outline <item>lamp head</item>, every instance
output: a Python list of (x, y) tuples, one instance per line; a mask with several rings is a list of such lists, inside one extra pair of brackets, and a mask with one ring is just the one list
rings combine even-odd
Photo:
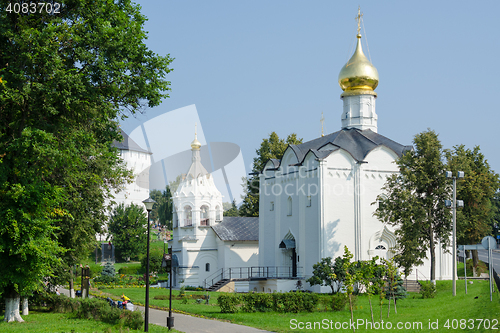
[(143, 202), (145, 206), (147, 211), (149, 212), (153, 209), (153, 205), (157, 202), (150, 198), (147, 199), (143, 201)]

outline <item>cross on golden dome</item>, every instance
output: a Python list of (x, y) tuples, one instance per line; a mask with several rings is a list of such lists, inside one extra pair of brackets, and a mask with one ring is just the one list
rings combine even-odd
[(357, 32), (358, 36), (360, 34), (361, 26), (361, 19), (363, 15), (360, 11), (360, 5), (358, 8), (358, 14), (355, 18), (355, 21), (356, 19), (358, 25)]

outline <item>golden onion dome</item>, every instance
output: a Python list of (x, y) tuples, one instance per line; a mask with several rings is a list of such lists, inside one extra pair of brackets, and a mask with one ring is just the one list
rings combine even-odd
[(192, 150), (200, 150), (201, 146), (201, 144), (197, 139), (197, 125), (195, 122), (195, 137), (191, 144)]
[(195, 135), (195, 139), (192, 141), (191, 146), (193, 150), (200, 150), (201, 146), (201, 144), (197, 139)]
[(375, 68), (363, 53), (361, 43), (361, 36), (358, 32), (357, 39), (357, 46), (353, 55), (341, 70), (338, 77), (338, 82), (343, 91), (349, 94), (366, 93), (376, 95), (374, 91), (378, 84), (379, 78), (377, 69)]

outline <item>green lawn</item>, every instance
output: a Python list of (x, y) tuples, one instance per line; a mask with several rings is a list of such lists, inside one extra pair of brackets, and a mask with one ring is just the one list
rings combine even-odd
[[(468, 285), (468, 295), (465, 295), (464, 281), (457, 281), (457, 296), (452, 297), (452, 281), (437, 281), (437, 287), (438, 293), (435, 299), (421, 299), (419, 294), (409, 293), (408, 298), (398, 301), (397, 306), (398, 313), (396, 315), (392, 306), (389, 319), (387, 317), (387, 301), (384, 302), (382, 319), (385, 323), (390, 322), (395, 330), (398, 322), (409, 325), (417, 325), (421, 324), (422, 329), (405, 329), (404, 332), (455, 332), (452, 325), (460, 324), (459, 320), (484, 319), (489, 319), (491, 323), (500, 319), (500, 299), (497, 291), (493, 296), (493, 303), (489, 299), (489, 286), (488, 281), (476, 281)], [(348, 322), (350, 318), (350, 313), (348, 309), (338, 312), (327, 311), (320, 309), (313, 313), (283, 314), (271, 312), (265, 313), (244, 313), (226, 314), (220, 313), (220, 309), (216, 304), (217, 293), (211, 293), (210, 305), (196, 304), (194, 299), (189, 299), (188, 304), (182, 304), (180, 300), (173, 300), (173, 308), (185, 312), (229, 321), (272, 331), (281, 332), (305, 331), (310, 332), (324, 332), (326, 329), (299, 329), (299, 322), (313, 324), (314, 322), (323, 323)], [(144, 303), (145, 297), (145, 288), (125, 288), (123, 289), (111, 289), (102, 291), (119, 296), (125, 294), (137, 303)], [(370, 321), (370, 309), (367, 297), (363, 295), (358, 297), (357, 308), (354, 312), (354, 321)], [(168, 295), (168, 289), (154, 289), (150, 290), (150, 305), (168, 307), (168, 300), (154, 300), (155, 295)], [(473, 327), (469, 320), (459, 332), (480, 332), (484, 329), (478, 329), (479, 321), (474, 322), (473, 330), (466, 327)], [(374, 306), (375, 320), (380, 322), (380, 310), (377, 300), (373, 299)], [(438, 320), (439, 330), (429, 329), (429, 323), (434, 323)], [(192, 292), (186, 291), (186, 294), (207, 294), (203, 292)], [(360, 326), (358, 331), (371, 331), (364, 328)], [(443, 327), (447, 321), (451, 328)], [(495, 327), (500, 330), (500, 321)], [(179, 291), (175, 290), (173, 294), (177, 295)], [(453, 318), (459, 321), (453, 323)]]
[[(19, 333), (50, 333), (75, 332), (82, 333), (105, 332), (143, 332), (143, 330), (127, 330), (126, 328), (122, 330), (112, 325), (96, 321), (73, 318), (72, 314), (52, 313), (31, 311), (29, 315), (22, 317), (26, 321), (23, 323), (7, 323), (3, 321), (4, 316), (0, 316), (0, 332)], [(149, 324), (149, 332), (158, 333), (165, 333), (170, 331), (165, 327)], [(169, 332), (178, 332), (179, 331), (173, 330)]]

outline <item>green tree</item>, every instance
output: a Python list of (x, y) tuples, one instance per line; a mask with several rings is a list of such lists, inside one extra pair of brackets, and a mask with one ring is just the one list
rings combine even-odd
[(335, 293), (336, 275), (335, 277), (332, 259), (331, 257), (321, 258), (321, 261), (313, 265), (313, 275), (305, 281), (312, 286), (316, 285), (329, 286), (331, 289), (332, 294)]
[[(448, 170), (451, 170), (455, 176), (458, 171), (464, 171), (465, 175), (464, 180), (457, 180), (457, 199), (464, 200), (464, 207), (457, 211), (457, 240), (458, 244), (467, 245), (477, 244), (481, 242), (482, 238), (492, 233), (492, 229), (497, 211), (494, 201), (495, 195), (498, 190), (499, 184), (499, 178), (497, 174), (491, 170), (487, 161), (481, 152), (479, 146), (474, 147), (474, 149), (466, 149), (464, 145), (459, 145), (450, 150), (445, 151), (448, 166)], [(474, 272), (479, 263), (477, 250), (472, 250)]]
[(371, 315), (372, 323), (374, 323), (374, 319), (372, 303), (372, 296), (380, 292), (384, 287), (380, 288), (381, 283), (383, 287), (385, 282), (383, 279), (384, 274), (380, 269), (382, 265), (377, 264), (378, 256), (374, 256), (370, 261), (361, 261), (360, 274), (361, 283), (365, 286), (366, 293), (368, 297), (370, 306)]
[[(344, 284), (345, 290), (348, 295), (351, 315), (351, 322), (354, 322), (353, 313), (353, 303), (352, 298), (355, 287), (358, 283), (363, 281), (362, 276), (362, 271), (356, 267), (357, 262), (351, 262), (352, 257), (353, 259), (353, 254), (349, 251), (347, 246), (344, 246), (344, 254), (342, 258), (343, 263), (343, 267), (345, 267), (345, 279)], [(356, 327), (352, 326), (354, 333)]]
[(451, 221), (451, 214), (444, 204), (444, 200), (449, 198), (450, 190), (449, 182), (447, 182), (443, 172), (445, 168), (442, 159), (442, 146), (436, 133), (432, 129), (416, 135), (414, 139), (415, 150), (407, 151), (403, 156), (396, 160), (400, 172), (389, 177), (383, 188), (385, 193), (378, 196), (379, 205), (374, 214), (381, 220), (397, 228), (395, 232), (398, 243), (398, 247), (394, 249), (397, 263), (405, 268), (405, 274), (409, 273), (412, 267), (423, 263), (422, 259), (427, 258), (427, 251), (430, 252), (431, 269), (430, 273), (431, 281), (435, 281), (436, 261), (435, 249), (438, 241), (446, 249), (449, 245), (452, 226)]
[(166, 226), (168, 230), (172, 230), (172, 223), (173, 209), (172, 196), (169, 185), (167, 185), (165, 191), (153, 190), (150, 191), (150, 197), (156, 201), (150, 214), (152, 220), (158, 221), (162, 225)]
[(147, 232), (147, 217), (143, 207), (133, 204), (126, 206), (121, 202), (113, 211), (108, 226), (108, 233), (112, 236), (112, 240), (116, 250), (116, 255), (120, 258), (126, 261), (137, 257), (146, 250)]
[(223, 215), (224, 216), (228, 216), (232, 217), (239, 216), (239, 212), (237, 206), (236, 207), (236, 202), (234, 199), (233, 201), (230, 205), (232, 206), (226, 210), (224, 210)]
[(286, 139), (280, 139), (276, 133), (272, 132), (269, 137), (269, 139), (264, 139), (259, 149), (256, 150), (257, 156), (253, 161), (252, 176), (249, 178), (244, 178), (244, 191), (243, 202), (239, 210), (239, 215), (242, 216), (255, 217), (259, 216), (259, 186), (260, 182), (258, 172), (259, 174), (269, 159), (281, 159), (287, 147), (291, 144), (296, 145), (302, 143), (302, 139), (297, 137), (295, 133), (290, 134)]
[[(139, 7), (128, 0), (115, 1), (61, 0), (62, 6), (60, 14), (38, 13), (34, 15), (10, 13), (4, 10), (10, 2), (6, 0), (0, 0), (0, 67), (0, 157), (1, 171), (0, 200), (2, 207), (0, 214), (0, 251), (3, 257), (0, 272), (0, 286), (8, 304), (6, 319), (20, 320), (14, 310), (10, 312), (11, 301), (21, 293), (26, 294), (42, 285), (42, 277), (65, 272), (95, 245), (95, 234), (100, 231), (105, 218), (104, 203), (110, 192), (122, 183), (127, 173), (112, 146), (113, 140), (121, 140), (116, 120), (159, 104), (169, 89), (169, 82), (165, 80), (171, 58), (159, 56), (148, 50), (145, 44), (146, 35), (143, 29), (146, 18), (140, 14)], [(55, 259), (55, 253), (60, 253), (59, 259)]]

